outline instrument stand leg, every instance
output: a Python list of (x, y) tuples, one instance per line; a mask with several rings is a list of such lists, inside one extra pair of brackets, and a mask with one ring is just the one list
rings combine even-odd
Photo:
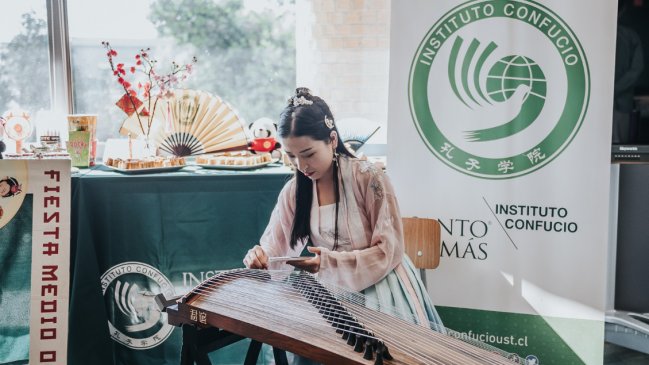
[(276, 365), (288, 365), (287, 357), (285, 351), (277, 348), (273, 347), (273, 352)]
[[(180, 365), (212, 365), (208, 355), (209, 353), (246, 338), (214, 327), (206, 328), (198, 328), (192, 325), (186, 324), (182, 324), (183, 340)], [(252, 339), (243, 365), (256, 365), (262, 345), (262, 343)], [(288, 365), (287, 357), (285, 351), (277, 348), (273, 348), (273, 352), (276, 365)]]
[(244, 365), (255, 365), (257, 362), (262, 345), (263, 344), (259, 342), (254, 340), (251, 340), (246, 357), (244, 363)]
[(198, 344), (198, 330), (196, 327), (189, 325), (182, 325), (183, 333), (183, 343), (181, 353), (181, 365), (212, 365), (206, 352), (199, 351)]
[[(244, 365), (256, 365), (262, 345), (262, 343), (252, 339), (245, 359)], [(285, 351), (281, 349), (273, 347), (273, 352), (275, 363), (277, 365), (288, 365), (287, 357)]]
[(183, 332), (183, 343), (181, 353), (181, 365), (211, 365), (208, 354), (219, 349), (244, 339), (245, 337), (212, 327), (210, 328), (197, 328), (194, 326), (186, 324), (182, 326)]

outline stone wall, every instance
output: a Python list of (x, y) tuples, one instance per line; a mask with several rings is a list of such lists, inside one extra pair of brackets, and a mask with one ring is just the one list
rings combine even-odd
[(390, 26), (390, 0), (296, 0), (296, 17), (297, 85), (309, 87), (315, 94), (324, 98), (330, 106), (337, 120), (360, 117), (376, 121), (382, 125), (381, 130), (372, 138), (371, 143), (386, 143), (386, 130), (388, 86)]

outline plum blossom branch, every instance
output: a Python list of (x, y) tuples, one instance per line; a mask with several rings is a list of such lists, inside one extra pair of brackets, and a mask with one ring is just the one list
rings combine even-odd
[[(129, 115), (135, 113), (141, 132), (148, 137), (158, 102), (161, 98), (167, 98), (173, 96), (173, 89), (177, 88), (192, 73), (194, 66), (198, 59), (194, 56), (189, 64), (179, 64), (172, 60), (171, 72), (167, 74), (158, 74), (156, 70), (157, 61), (149, 56), (150, 48), (142, 49), (135, 57), (135, 65), (126, 67), (124, 63), (116, 63), (114, 59), (118, 54), (106, 40), (101, 43), (107, 51), (107, 57), (113, 74), (125, 93), (117, 104)], [(144, 75), (144, 80), (137, 81), (136, 88), (134, 87), (135, 81), (131, 82), (127, 81), (127, 70), (130, 71), (130, 77), (136, 78), (135, 73), (139, 71)], [(138, 97), (140, 94), (147, 104), (141, 111), (137, 111), (143, 103)], [(141, 117), (147, 117), (146, 124), (146, 131)]]

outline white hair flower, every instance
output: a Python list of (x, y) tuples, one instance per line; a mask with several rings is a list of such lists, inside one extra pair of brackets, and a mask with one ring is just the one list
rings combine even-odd
[(333, 129), (334, 125), (334, 124), (333, 120), (329, 119), (326, 115), (324, 119), (325, 124), (329, 129)]
[(291, 102), (294, 107), (300, 106), (303, 105), (312, 105), (313, 103), (313, 101), (307, 99), (303, 96), (299, 96), (301, 97), (293, 97)]

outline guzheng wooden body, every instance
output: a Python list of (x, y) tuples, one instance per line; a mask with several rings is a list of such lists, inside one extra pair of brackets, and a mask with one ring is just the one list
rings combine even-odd
[(346, 292), (318, 282), (311, 274), (293, 271), (266, 271), (242, 269), (221, 273), (203, 282), (173, 305), (167, 308), (169, 323), (175, 325), (191, 324), (200, 327), (214, 327), (283, 349), (325, 364), (513, 364), (521, 361), (516, 355), (512, 361), (499, 354), (476, 347), (408, 320), (381, 312), (391, 308), (371, 309), (360, 294)]

